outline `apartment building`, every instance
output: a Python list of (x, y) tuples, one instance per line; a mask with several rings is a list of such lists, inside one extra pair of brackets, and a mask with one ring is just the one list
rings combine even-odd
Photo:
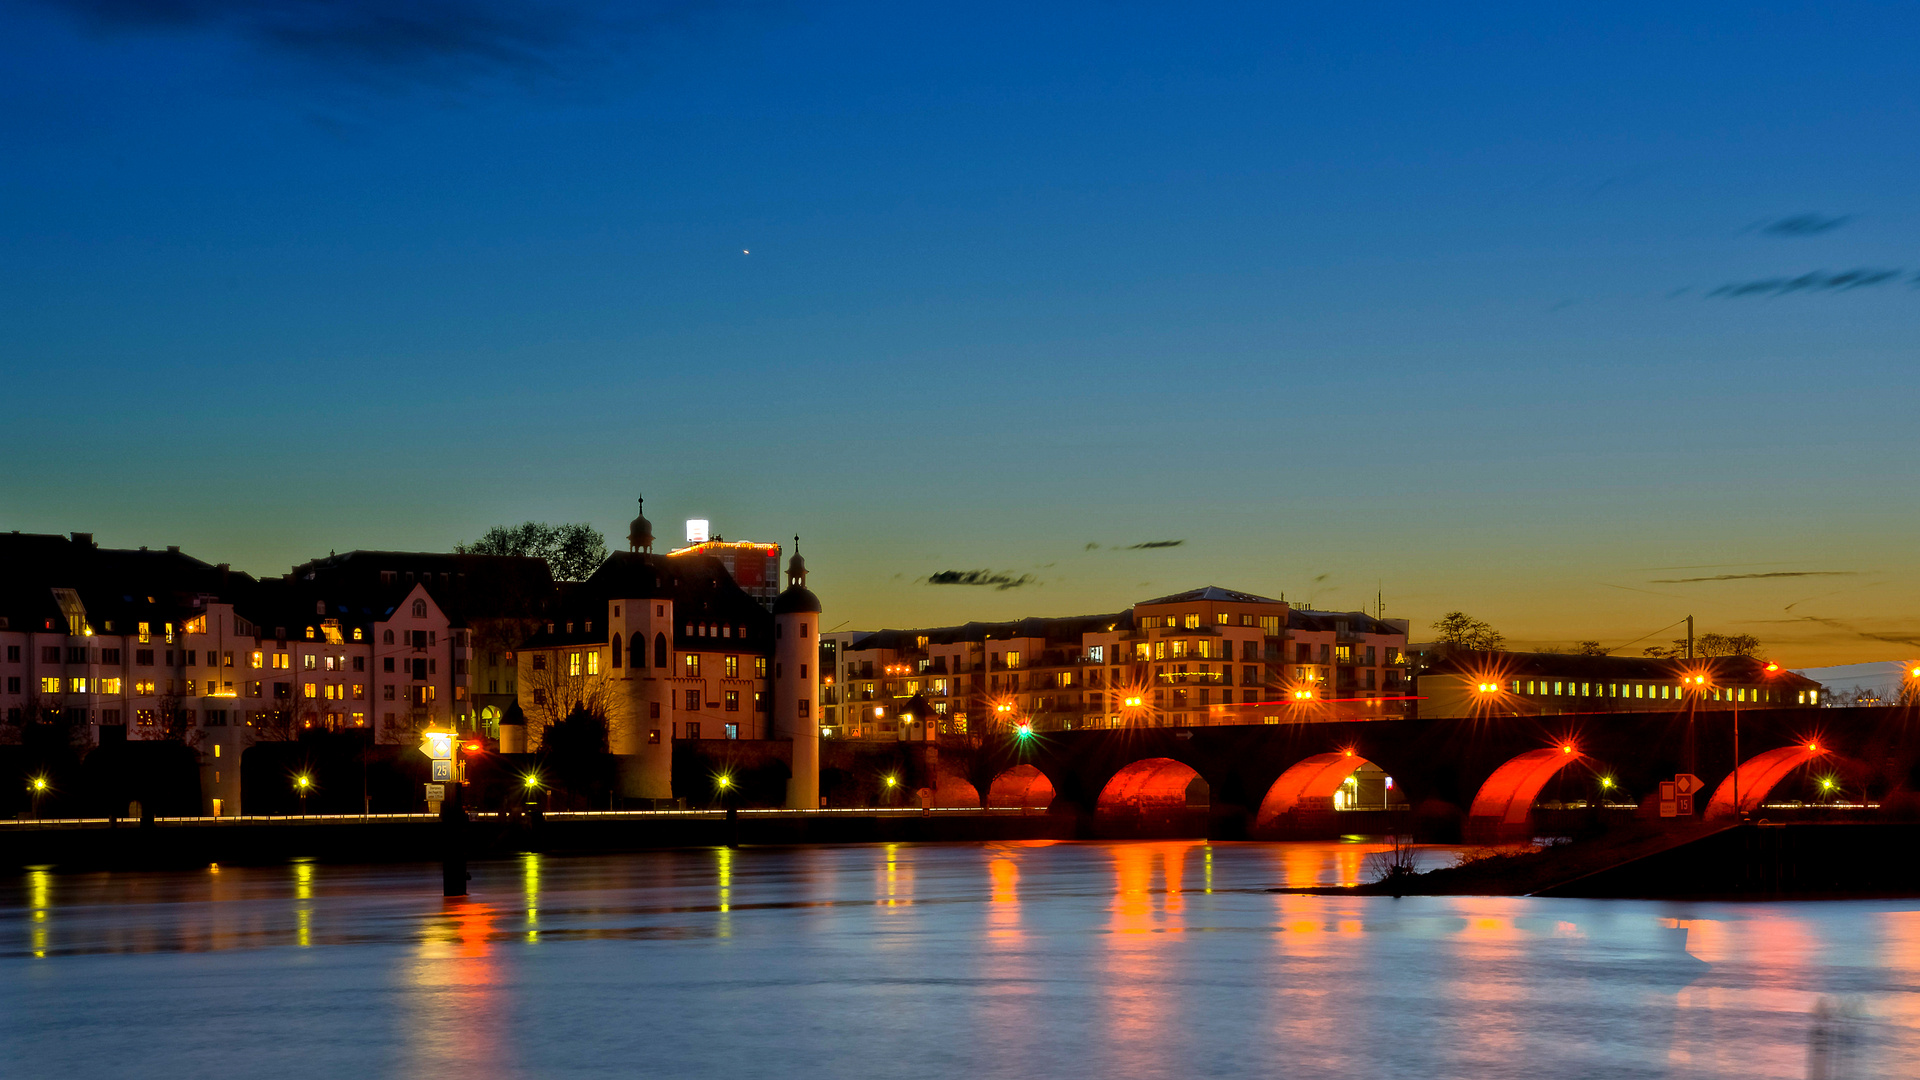
[(1194, 726), (1401, 715), (1407, 695), (1403, 654), (1408, 626), (1362, 614), (1296, 610), (1281, 601), (1213, 586), (1140, 602), (1117, 613), (832, 636), (822, 653), (833, 657), (822, 725), (827, 737), (915, 739), (982, 731), (991, 725), (1027, 724), (1038, 730), (1140, 726)]

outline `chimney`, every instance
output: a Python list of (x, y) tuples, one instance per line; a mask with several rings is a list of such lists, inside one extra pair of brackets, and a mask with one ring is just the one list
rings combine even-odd
[(167, 553), (176, 555), (180, 553), (180, 548), (176, 545), (169, 545), (167, 549)]
[(72, 542), (77, 545), (89, 548), (93, 547), (93, 535), (89, 532), (73, 532), (71, 535)]

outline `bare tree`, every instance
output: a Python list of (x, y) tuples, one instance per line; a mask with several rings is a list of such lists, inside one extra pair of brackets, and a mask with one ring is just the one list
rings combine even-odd
[[(1756, 636), (1748, 634), (1725, 635), (1717, 633), (1707, 633), (1696, 637), (1693, 642), (1692, 653), (1693, 658), (1726, 657), (1752, 657), (1759, 653), (1762, 643)], [(1688, 655), (1688, 640), (1683, 638), (1673, 640), (1670, 647), (1653, 646), (1644, 650), (1644, 654), (1650, 657), (1672, 659), (1686, 659)]]
[(1591, 640), (1583, 640), (1575, 644), (1572, 651), (1574, 655), (1587, 656), (1608, 656), (1610, 651), (1603, 647), (1599, 641)]
[[(603, 725), (608, 721), (615, 694), (613, 684), (603, 673), (574, 675), (540, 663), (547, 657), (537, 655), (534, 662), (522, 676), (520, 697), (530, 727), (544, 733), (547, 728), (581, 714), (595, 718)], [(557, 662), (563, 661), (565, 654), (550, 658)], [(533, 731), (529, 731), (530, 744), (536, 741)]]
[(1505, 643), (1504, 636), (1486, 622), (1468, 615), (1461, 611), (1454, 611), (1446, 614), (1431, 624), (1438, 643), (1457, 646), (1478, 651), (1502, 651)]
[(608, 556), (604, 536), (587, 523), (571, 523), (556, 525), (529, 521), (517, 526), (494, 526), (472, 544), (456, 544), (455, 554), (527, 556), (545, 560), (556, 580), (577, 581), (588, 579)]

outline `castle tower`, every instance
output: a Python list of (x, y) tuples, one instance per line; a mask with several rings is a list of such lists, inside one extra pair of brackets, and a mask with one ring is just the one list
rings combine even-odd
[(794, 554), (789, 562), (786, 588), (774, 602), (775, 637), (773, 683), (774, 737), (792, 740), (792, 777), (789, 781), (786, 806), (790, 809), (816, 809), (820, 806), (819, 789), (818, 637), (821, 602), (806, 586), (807, 572), (796, 535)]

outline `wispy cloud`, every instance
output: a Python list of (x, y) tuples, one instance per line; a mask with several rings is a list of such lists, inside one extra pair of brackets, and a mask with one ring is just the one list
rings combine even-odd
[(950, 570), (933, 573), (927, 577), (926, 584), (935, 585), (990, 586), (1002, 591), (1037, 583), (1037, 579), (1031, 574), (1014, 575), (1010, 573), (982, 569), (964, 571)]
[(1776, 571), (1770, 572), (1735, 574), (1725, 574), (1675, 579), (1654, 579), (1649, 583), (1660, 584), (1670, 584), (1743, 580), (1846, 576), (1855, 576), (1859, 572), (1851, 571)]
[(618, 45), (688, 20), (703, 11), (739, 5), (671, 0), (627, 6), (599, 0), (559, 0), (536, 5), (491, 0), (96, 0), (40, 0), (48, 6), (65, 12), (87, 29), (102, 34), (222, 34), (266, 54), (293, 58), (322, 67), (329, 75), (359, 83), (390, 87), (414, 83), (457, 85), (487, 74), (554, 75), (567, 67), (567, 53)]
[(1776, 296), (1799, 292), (1822, 292), (1845, 291), (1885, 284), (1898, 279), (1907, 272), (1902, 269), (1858, 268), (1837, 273), (1814, 271), (1791, 278), (1773, 278), (1731, 283), (1716, 288), (1704, 294), (1708, 298), (1738, 298), (1756, 296)]
[(1144, 550), (1170, 548), (1184, 545), (1187, 541), (1183, 539), (1176, 540), (1160, 540), (1143, 542), (1125, 546), (1122, 550)]
[(1763, 234), (1782, 237), (1800, 237), (1821, 234), (1841, 227), (1853, 220), (1851, 215), (1828, 216), (1814, 213), (1803, 213), (1762, 223), (1757, 226)]

